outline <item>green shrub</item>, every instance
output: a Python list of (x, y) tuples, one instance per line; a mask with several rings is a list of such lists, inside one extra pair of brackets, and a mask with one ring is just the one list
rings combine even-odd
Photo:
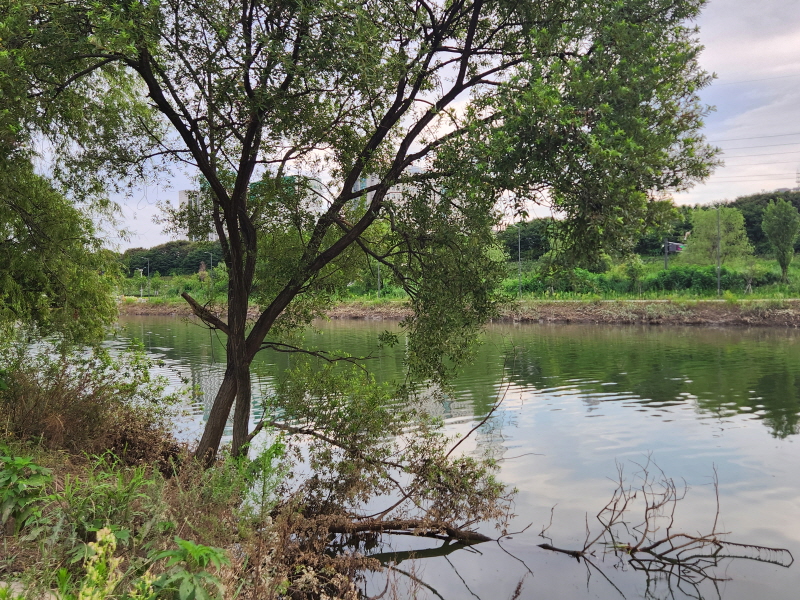
[(41, 502), (46, 487), (52, 479), (51, 471), (35, 463), (31, 457), (17, 456), (12, 456), (7, 449), (0, 449), (0, 506), (0, 525), (4, 526), (13, 521), (15, 531), (19, 531), (31, 522), (41, 517)]

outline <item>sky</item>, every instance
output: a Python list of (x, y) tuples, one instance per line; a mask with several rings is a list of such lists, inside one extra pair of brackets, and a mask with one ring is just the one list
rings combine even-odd
[[(722, 158), (724, 162), (706, 182), (674, 197), (677, 204), (704, 204), (759, 192), (799, 186), (800, 152), (800, 2), (796, 0), (711, 0), (698, 21), (700, 42), (706, 47), (699, 60), (704, 69), (715, 74), (718, 78), (701, 93), (702, 100), (716, 109), (706, 117), (705, 133), (709, 141), (723, 150)], [(152, 219), (159, 214), (157, 203), (166, 200), (177, 204), (178, 190), (191, 188), (191, 180), (186, 174), (177, 174), (173, 180), (137, 191), (129, 198), (116, 198), (122, 207), (121, 222), (131, 233), (128, 239), (109, 238), (109, 243), (121, 249), (133, 247), (149, 247), (171, 240)]]
[(797, 92), (800, 87), (800, 3), (796, 0), (711, 0), (698, 22), (701, 42), (705, 47), (700, 63), (708, 71), (715, 73), (718, 78), (700, 94), (704, 102), (716, 108), (706, 119), (705, 134), (709, 141), (723, 150), (724, 164), (704, 183), (674, 197), (678, 204), (703, 204), (781, 188), (793, 188), (800, 185), (797, 176), (800, 165), (800, 103)]

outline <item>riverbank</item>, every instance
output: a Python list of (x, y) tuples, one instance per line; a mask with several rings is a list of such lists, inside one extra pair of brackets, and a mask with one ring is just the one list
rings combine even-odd
[[(635, 300), (585, 301), (549, 301), (527, 300), (503, 307), (499, 321), (507, 323), (577, 323), (730, 326), (800, 327), (800, 300), (715, 300), (687, 300), (639, 301)], [(401, 320), (411, 314), (406, 302), (398, 301), (370, 302), (351, 301), (338, 304), (327, 313), (331, 319)], [(191, 316), (191, 310), (187, 304), (138, 302), (120, 302), (120, 314), (127, 315)], [(253, 309), (252, 318), (257, 315)]]

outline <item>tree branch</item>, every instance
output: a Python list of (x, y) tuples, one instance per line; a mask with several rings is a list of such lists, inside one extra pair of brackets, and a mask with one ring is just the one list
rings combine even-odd
[(230, 332), (228, 325), (210, 311), (204, 306), (200, 304), (186, 292), (184, 292), (180, 295), (185, 299), (192, 309), (195, 315), (199, 317), (204, 322), (213, 328), (221, 331), (229, 336)]

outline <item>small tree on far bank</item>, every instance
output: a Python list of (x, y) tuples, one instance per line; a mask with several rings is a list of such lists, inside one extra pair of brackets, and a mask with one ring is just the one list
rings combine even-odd
[(692, 264), (716, 264), (718, 252), (720, 264), (751, 255), (753, 250), (746, 233), (744, 226), (744, 219), (742, 213), (734, 208), (721, 206), (715, 209), (697, 209), (692, 211), (691, 216), (692, 229), (684, 249), (681, 254), (682, 261)]
[(792, 261), (794, 254), (794, 244), (800, 230), (800, 214), (792, 204), (780, 198), (777, 202), (770, 201), (764, 211), (762, 223), (762, 228), (774, 250), (776, 259), (781, 269), (782, 280), (784, 283), (788, 282), (788, 268)]

